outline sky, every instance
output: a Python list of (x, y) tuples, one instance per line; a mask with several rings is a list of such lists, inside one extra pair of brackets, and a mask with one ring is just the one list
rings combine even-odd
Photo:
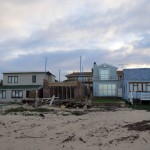
[[(47, 62), (46, 69), (56, 76), (56, 79), (58, 79), (60, 69), (61, 81), (65, 79), (65, 75), (73, 72), (80, 71), (80, 55), (81, 57), (81, 64), (84, 71), (91, 71), (94, 61), (99, 65), (103, 63), (111, 64), (117, 67), (121, 67), (122, 66), (127, 68), (142, 67), (150, 67), (150, 0), (0, 0), (0, 73), (15, 71), (45, 71), (45, 62), (47, 57)], [(0, 79), (2, 79), (2, 74), (0, 74)]]

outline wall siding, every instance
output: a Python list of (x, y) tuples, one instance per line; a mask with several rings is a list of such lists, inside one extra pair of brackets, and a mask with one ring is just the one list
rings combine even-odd
[[(123, 86), (122, 84), (123, 88), (123, 98), (127, 100), (130, 99), (129, 84), (131, 82), (142, 82), (140, 83), (150, 82), (150, 68), (139, 68), (137, 69), (124, 69), (123, 72)], [(138, 99), (140, 96), (140, 92), (133, 92), (133, 97)]]
[[(117, 68), (113, 66), (107, 64), (103, 64), (98, 66), (95, 64), (94, 63), (93, 70), (93, 96), (97, 96), (100, 97), (105, 95), (101, 95), (100, 91), (99, 90), (99, 85), (102, 84), (115, 84), (116, 86), (116, 88), (115, 95), (112, 96), (118, 96), (118, 86), (119, 84), (117, 78)], [(107, 80), (101, 80), (99, 73), (100, 68), (101, 69), (109, 69), (110, 76), (108, 77), (111, 77)]]

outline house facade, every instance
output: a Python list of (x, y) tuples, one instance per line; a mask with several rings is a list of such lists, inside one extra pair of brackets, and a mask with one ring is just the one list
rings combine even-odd
[(93, 96), (98, 97), (117, 97), (118, 95), (118, 83), (117, 68), (111, 65), (107, 64), (103, 63), (105, 64), (97, 65), (95, 61), (93, 67)]
[(73, 73), (66, 75), (67, 79), (67, 81), (78, 81), (84, 83), (86, 85), (88, 85), (92, 87), (93, 82), (92, 81), (92, 72), (80, 72), (82, 73), (78, 72), (73, 72)]
[(4, 85), (0, 86), (0, 101), (5, 102), (19, 102), (23, 99), (28, 98), (33, 98), (42, 97), (42, 95), (43, 79), (49, 80), (47, 81), (51, 82), (55, 82), (55, 76), (49, 72), (12, 72), (6, 72), (4, 73), (3, 74), (3, 84)]
[(127, 100), (130, 100), (131, 98), (136, 100), (150, 100), (150, 68), (138, 68), (136, 69), (124, 69), (123, 72), (123, 80), (122, 78), (123, 84), (123, 98)]
[(92, 80), (93, 76), (92, 72), (73, 72), (73, 73), (66, 75), (67, 79), (66, 81), (73, 82), (71, 81), (75, 81), (83, 83), (86, 87), (87, 90), (86, 91), (88, 97), (91, 97), (93, 92), (93, 78)]

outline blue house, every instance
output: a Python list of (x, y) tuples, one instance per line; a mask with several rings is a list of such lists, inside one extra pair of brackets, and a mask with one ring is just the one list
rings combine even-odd
[(129, 100), (131, 97), (134, 101), (134, 99), (143, 100), (150, 100), (150, 68), (140, 68), (136, 69), (124, 69), (123, 72), (123, 98), (127, 100)]
[(94, 62), (93, 69), (93, 96), (100, 97), (117, 97), (118, 95), (118, 83), (117, 68), (111, 65), (105, 64), (105, 63), (98, 66), (96, 63), (97, 62)]

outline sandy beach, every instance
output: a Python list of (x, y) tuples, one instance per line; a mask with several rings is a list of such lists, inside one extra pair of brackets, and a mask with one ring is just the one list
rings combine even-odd
[(150, 150), (150, 112), (142, 110), (133, 110), (125, 108), (120, 109), (115, 111), (91, 111), (87, 112), (83, 115), (78, 116), (69, 114), (60, 110), (56, 113), (50, 113), (44, 114), (44, 117), (39, 116), (33, 116), (13, 115), (9, 114), (5, 115), (0, 115), (0, 150), (69, 150), (73, 149), (80, 150), (139, 150)]

